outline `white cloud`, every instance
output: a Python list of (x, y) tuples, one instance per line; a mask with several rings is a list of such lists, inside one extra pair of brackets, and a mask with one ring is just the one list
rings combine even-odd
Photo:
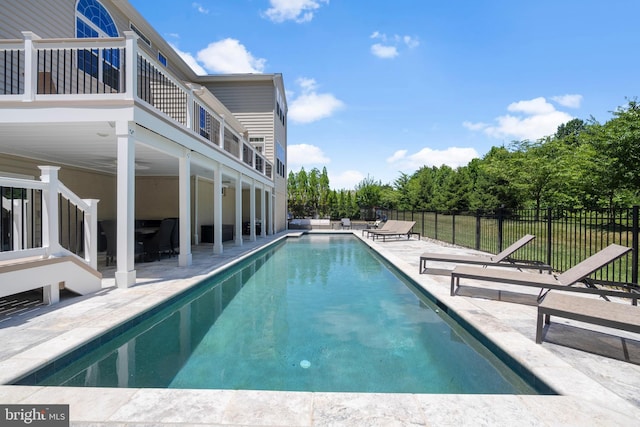
[(192, 69), (196, 74), (201, 75), (206, 75), (207, 73), (203, 67), (199, 65), (196, 59), (190, 53), (181, 51), (178, 47), (170, 43), (171, 46), (178, 54)]
[(420, 45), (418, 38), (409, 36), (408, 35), (402, 36), (398, 35), (388, 36), (385, 34), (378, 31), (374, 31), (369, 38), (380, 41), (373, 44), (370, 49), (372, 54), (383, 59), (390, 59), (399, 55), (400, 53), (399, 49), (405, 46), (410, 49), (416, 48)]
[(289, 170), (294, 171), (298, 171), (301, 167), (326, 165), (332, 161), (323, 153), (322, 149), (316, 146), (307, 144), (298, 144), (296, 145), (289, 145), (287, 148), (287, 159)]
[(339, 174), (334, 174), (328, 171), (330, 187), (335, 190), (354, 190), (357, 184), (359, 184), (365, 177), (365, 175), (358, 171), (352, 170), (348, 170), (338, 173)]
[(455, 168), (467, 165), (472, 159), (480, 157), (478, 153), (474, 148), (450, 147), (443, 150), (433, 149), (426, 147), (413, 154), (407, 155), (408, 150), (397, 150), (391, 157), (387, 158), (387, 163), (394, 165), (400, 170), (407, 171), (414, 171), (424, 166), (434, 166), (438, 167), (445, 165)]
[(408, 151), (409, 150), (398, 150), (390, 157), (387, 160), (388, 163), (394, 163), (403, 159), (404, 159)]
[(419, 40), (416, 38), (409, 36), (404, 36), (403, 39), (404, 43), (410, 48), (415, 48), (419, 46)]
[[(574, 118), (569, 114), (565, 112), (556, 110), (556, 108), (543, 97), (539, 97), (534, 99), (515, 102), (509, 105), (507, 109), (512, 114), (508, 114), (497, 117), (494, 125), (482, 123), (463, 122), (463, 126), (474, 131), (481, 131), (490, 136), (501, 139), (508, 138), (519, 140), (536, 140), (555, 133), (559, 125), (569, 121)], [(562, 98), (563, 102), (577, 102), (572, 98)]]
[(398, 54), (398, 49), (394, 46), (386, 46), (376, 43), (371, 46), (371, 52), (376, 56), (384, 59), (396, 57)]
[(569, 108), (580, 108), (582, 100), (582, 95), (576, 94), (567, 94), (565, 95), (552, 97), (551, 99), (560, 105)]
[(197, 58), (199, 62), (203, 64), (206, 69), (211, 72), (226, 73), (261, 73), (264, 71), (266, 59), (256, 58), (237, 40), (229, 38), (209, 44), (206, 48), (200, 50), (197, 54)]
[(303, 78), (299, 78), (296, 82), (301, 89), (302, 93), (298, 96), (289, 102), (288, 116), (289, 120), (298, 123), (310, 123), (330, 116), (340, 109), (344, 107), (344, 103), (338, 99), (333, 94), (327, 93), (317, 93), (317, 85), (314, 79)]
[(270, 0), (271, 7), (264, 12), (264, 16), (274, 22), (279, 23), (290, 20), (300, 23), (307, 22), (312, 20), (316, 11), (320, 8), (323, 3), (329, 4), (329, 0)]
[(482, 122), (474, 123), (468, 121), (464, 121), (466, 122), (463, 122), (463, 126), (471, 130), (476, 131), (482, 130), (489, 126), (488, 124)]
[(546, 114), (553, 113), (555, 110), (554, 106), (546, 101), (545, 97), (540, 97), (530, 100), (520, 101), (512, 103), (507, 107), (507, 110), (513, 112), (520, 112), (525, 114), (538, 115), (542, 115)]
[(203, 7), (200, 3), (194, 2), (192, 3), (192, 7), (196, 9), (199, 13), (204, 14), (208, 14), (209, 12), (209, 10)]

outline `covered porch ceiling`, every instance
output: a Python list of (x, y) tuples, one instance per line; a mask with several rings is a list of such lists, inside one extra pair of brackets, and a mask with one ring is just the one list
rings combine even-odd
[[(66, 123), (0, 123), (0, 152), (7, 154), (34, 159), (45, 164), (56, 164), (62, 166), (70, 166), (116, 175), (117, 146), (113, 122), (86, 122)], [(136, 176), (179, 176), (179, 161), (174, 157), (141, 143), (136, 143), (135, 150)], [(195, 162), (191, 162), (191, 174), (214, 180), (214, 171)], [(225, 186), (235, 188), (235, 182), (223, 176)], [(246, 183), (242, 187), (249, 187)]]

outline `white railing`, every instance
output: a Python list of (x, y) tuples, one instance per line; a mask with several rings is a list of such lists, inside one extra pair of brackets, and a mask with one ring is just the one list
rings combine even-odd
[[(33, 33), (24, 31), (24, 40), (0, 40), (0, 97), (0, 101), (52, 101), (81, 100), (132, 100), (145, 103), (179, 126), (185, 128), (205, 144), (226, 152), (239, 162), (271, 178), (266, 172), (272, 168), (265, 158), (247, 142), (244, 136), (225, 121), (223, 115), (216, 111), (217, 99), (203, 86), (182, 82), (143, 50), (138, 48), (137, 37), (133, 32), (126, 32), (123, 38), (42, 39)], [(257, 168), (256, 158), (262, 158), (261, 169)], [(245, 144), (249, 146), (250, 154), (241, 149)], [(225, 144), (225, 135), (234, 142)]]
[[(2, 193), (2, 208), (9, 221), (0, 225), (0, 260), (9, 260), (35, 256), (44, 257), (70, 255), (78, 256), (92, 268), (97, 269), (97, 246), (98, 242), (97, 223), (97, 199), (81, 199), (58, 180), (58, 167), (48, 166), (41, 166), (41, 180), (24, 179), (0, 176), (0, 189)], [(72, 215), (64, 214), (65, 210), (59, 208), (65, 204)]]

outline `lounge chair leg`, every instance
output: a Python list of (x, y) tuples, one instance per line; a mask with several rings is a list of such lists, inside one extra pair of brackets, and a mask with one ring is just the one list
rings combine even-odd
[(542, 343), (543, 336), (543, 318), (544, 314), (538, 313), (537, 318), (536, 337), (536, 341), (537, 345)]
[(459, 286), (459, 278), (455, 276), (452, 275), (451, 278), (451, 283), (450, 296), (455, 296), (456, 281), (458, 286)]

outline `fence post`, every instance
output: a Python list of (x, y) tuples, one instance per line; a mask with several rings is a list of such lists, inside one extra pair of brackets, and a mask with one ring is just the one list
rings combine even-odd
[(477, 208), (476, 215), (476, 250), (480, 250), (480, 244), (481, 232), (480, 228), (481, 224), (481, 210)]
[(552, 208), (550, 207), (548, 208), (547, 209), (547, 265), (551, 266), (552, 258)]
[(640, 207), (636, 205), (637, 206), (633, 206), (632, 235), (632, 284), (638, 284), (638, 261), (639, 239), (638, 232), (639, 234), (639, 215)]
[(425, 212), (423, 211), (421, 211), (421, 226), (422, 236), (425, 236)]
[(498, 210), (498, 252), (501, 252), (503, 247), (503, 234), (504, 212), (504, 206), (501, 206)]
[(456, 235), (455, 230), (455, 221), (456, 215), (454, 210), (452, 213), (452, 244), (455, 244), (456, 238), (455, 240)]
[(434, 219), (435, 227), (435, 239), (438, 240), (438, 212), (436, 209), (435, 214), (435, 221)]

